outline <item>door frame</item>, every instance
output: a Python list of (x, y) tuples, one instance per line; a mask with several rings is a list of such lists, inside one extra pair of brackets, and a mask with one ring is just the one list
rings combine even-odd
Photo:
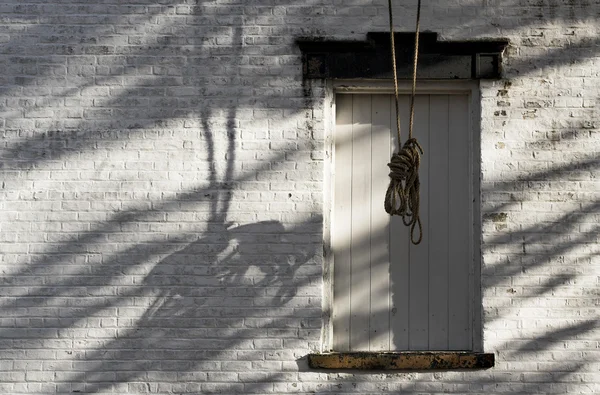
[[(472, 257), (469, 275), (472, 329), (472, 351), (483, 351), (483, 311), (481, 280), (482, 245), (481, 212), (481, 101), (479, 80), (458, 81), (446, 80), (426, 80), (417, 82), (417, 94), (469, 94), (469, 135), (471, 143), (469, 149), (469, 162), (471, 166), (473, 207), (471, 213), (471, 219), (473, 230), (470, 248)], [(332, 352), (333, 348), (333, 282), (334, 262), (332, 250), (331, 231), (335, 173), (334, 160), (336, 109), (336, 94), (394, 94), (393, 80), (364, 80), (326, 80), (325, 89), (324, 118), (325, 122), (324, 145), (325, 154), (324, 169), (323, 251), (324, 256), (323, 267), (323, 287), (321, 352)], [(411, 94), (412, 81), (403, 80), (398, 82), (398, 94)]]

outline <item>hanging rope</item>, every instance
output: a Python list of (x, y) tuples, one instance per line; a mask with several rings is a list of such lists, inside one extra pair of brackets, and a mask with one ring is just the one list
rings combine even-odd
[[(413, 64), (412, 87), (410, 110), (409, 133), (407, 141), (401, 146), (401, 134), (398, 98), (398, 83), (393, 25), (392, 0), (388, 0), (391, 42), (392, 61), (394, 80), (395, 95), (396, 117), (399, 151), (393, 154), (388, 165), (390, 169), (390, 183), (385, 198), (384, 207), (388, 214), (402, 216), (403, 223), (410, 228), (410, 239), (415, 246), (422, 241), (423, 234), (421, 220), (419, 215), (420, 205), (420, 184), (418, 172), (420, 163), (420, 158), (424, 150), (413, 136), (414, 110), (416, 91), (416, 80), (420, 24), (421, 0), (418, 0)], [(418, 238), (415, 240), (414, 231), (418, 225)]]

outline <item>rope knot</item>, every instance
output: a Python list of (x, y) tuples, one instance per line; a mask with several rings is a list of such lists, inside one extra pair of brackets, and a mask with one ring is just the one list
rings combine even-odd
[[(415, 244), (419, 244), (422, 238), (422, 231), (421, 222), (419, 216), (419, 209), (420, 203), (419, 194), (420, 184), (418, 172), (420, 164), (420, 159), (423, 152), (422, 148), (415, 138), (410, 138), (405, 143), (400, 151), (392, 155), (391, 160), (388, 166), (390, 169), (390, 183), (386, 194), (384, 206), (387, 213), (391, 215), (397, 215), (401, 216), (404, 224), (411, 227), (411, 241)], [(419, 237), (416, 241), (413, 236), (413, 231), (417, 224), (419, 227)]]

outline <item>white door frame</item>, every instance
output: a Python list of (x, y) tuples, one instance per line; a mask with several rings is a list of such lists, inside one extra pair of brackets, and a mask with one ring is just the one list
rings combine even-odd
[[(333, 277), (334, 265), (331, 244), (331, 229), (335, 170), (334, 165), (334, 145), (336, 114), (335, 94), (394, 94), (394, 86), (392, 80), (368, 80), (327, 80), (325, 96), (325, 148), (323, 241), (324, 245), (323, 290), (323, 320), (321, 340), (321, 352), (333, 351)], [(481, 102), (479, 84), (478, 80), (464, 81), (438, 80), (417, 81), (417, 94), (468, 94), (470, 106), (470, 155), (469, 160), (472, 170), (472, 195), (474, 199), (472, 213), (473, 237), (470, 248), (473, 258), (471, 263), (469, 283), (472, 304), (471, 311), (473, 336), (472, 343), (473, 351), (483, 351), (481, 271), (481, 192), (480, 188), (481, 170)], [(412, 86), (411, 81), (403, 80), (398, 83), (399, 94), (410, 94)]]

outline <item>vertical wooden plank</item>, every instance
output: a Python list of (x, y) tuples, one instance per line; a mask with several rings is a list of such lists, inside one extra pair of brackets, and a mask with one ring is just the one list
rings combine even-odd
[[(411, 284), (409, 280), (410, 276), (409, 235), (408, 228), (404, 226), (400, 217), (393, 215), (390, 219), (390, 247), (391, 307), (390, 311), (391, 345), (391, 350), (409, 350), (409, 305)], [(400, 96), (399, 107), (401, 123), (402, 140), (406, 140), (408, 129), (409, 100), (407, 95)], [(398, 145), (396, 127), (396, 114), (394, 97), (390, 95), (391, 115), (390, 119), (392, 143), (391, 148), (393, 152), (398, 152)]]
[(333, 279), (334, 283), (333, 298), (333, 349), (341, 351), (350, 351), (350, 279), (351, 257), (350, 253), (351, 233), (351, 198), (352, 142), (352, 95), (337, 94), (336, 99), (336, 127), (334, 139), (334, 194), (332, 233), (332, 248), (334, 263), (334, 270)]
[(370, 237), (371, 177), (371, 95), (354, 95), (352, 108), (353, 120), (352, 131), (353, 135), (352, 154), (352, 186), (351, 197), (352, 201), (351, 218), (352, 223), (351, 236), (351, 287), (350, 296), (351, 302), (350, 345), (351, 351), (369, 351), (370, 283)]
[(449, 105), (449, 124), (451, 137), (449, 141), (449, 177), (451, 181), (449, 185), (449, 223), (452, 230), (449, 234), (449, 260), (451, 267), (449, 274), (449, 282), (450, 286), (448, 295), (449, 307), (449, 350), (470, 350), (472, 346), (472, 340), (470, 318), (471, 305), (469, 300), (470, 290), (469, 272), (471, 259), (470, 253), (471, 225), (470, 207), (471, 203), (471, 195), (469, 153), (469, 111), (468, 96), (464, 95), (452, 96)]
[(421, 183), (420, 190), (420, 213), (423, 229), (423, 239), (418, 246), (410, 245), (410, 304), (409, 321), (410, 339), (409, 346), (411, 350), (427, 350), (429, 346), (429, 336), (428, 332), (429, 318), (429, 254), (430, 242), (429, 231), (430, 227), (429, 220), (429, 163), (430, 159), (429, 148), (429, 95), (420, 95), (416, 97), (414, 129), (413, 134), (421, 145), (426, 155), (421, 162), (419, 174)]
[(449, 139), (448, 120), (448, 113), (449, 99), (448, 95), (430, 95), (430, 126), (429, 149), (425, 154), (430, 164), (429, 203), (429, 243), (430, 249), (429, 258), (429, 350), (446, 350), (448, 346), (448, 269), (448, 235), (450, 230), (448, 220), (449, 207), (448, 202), (448, 188), (449, 184), (448, 169), (448, 143)]
[(371, 302), (370, 313), (370, 351), (388, 351), (390, 347), (390, 297), (389, 293), (390, 289), (389, 254), (390, 243), (389, 236), (389, 220), (388, 215), (385, 211), (383, 202), (389, 181), (388, 175), (389, 171), (387, 164), (390, 158), (390, 100), (389, 95), (372, 95), (372, 138), (371, 155), (372, 159), (371, 172), (372, 193), (371, 198), (371, 222), (370, 226), (371, 244), (371, 271), (370, 298)]

